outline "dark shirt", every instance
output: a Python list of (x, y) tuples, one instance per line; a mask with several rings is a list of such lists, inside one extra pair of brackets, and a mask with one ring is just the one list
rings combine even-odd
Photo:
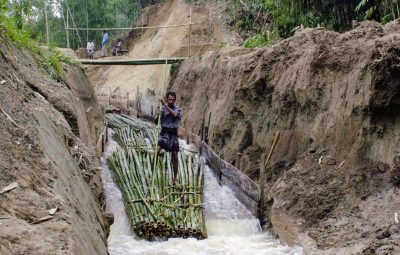
[(161, 122), (161, 126), (162, 128), (171, 129), (178, 129), (179, 127), (182, 116), (182, 112), (178, 105), (174, 105), (174, 107), (170, 109), (177, 112), (178, 113), (176, 117), (169, 113), (168, 108), (167, 110), (165, 106), (164, 105), (162, 109)]

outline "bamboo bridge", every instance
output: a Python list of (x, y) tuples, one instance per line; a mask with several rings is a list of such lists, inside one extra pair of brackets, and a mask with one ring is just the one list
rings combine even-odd
[(172, 58), (161, 58), (139, 59), (123, 59), (111, 60), (113, 59), (107, 60), (98, 60), (82, 59), (78, 59), (76, 60), (82, 64), (89, 65), (154, 65), (167, 64), (171, 64), (178, 63), (187, 59), (186, 57), (178, 58), (170, 57)]

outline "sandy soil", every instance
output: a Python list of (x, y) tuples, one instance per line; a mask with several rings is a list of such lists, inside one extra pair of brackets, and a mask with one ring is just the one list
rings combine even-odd
[(310, 254), (400, 254), (400, 227), (394, 224), (394, 213), (399, 213), (400, 204), (398, 184), (400, 179), (399, 160), (400, 147), (399, 106), (400, 99), (398, 61), (400, 34), (400, 24), (398, 20), (385, 26), (372, 22), (365, 22), (354, 30), (341, 34), (321, 29), (306, 29), (270, 48), (257, 50), (239, 49), (227, 49), (211, 52), (198, 59), (187, 60), (181, 67), (170, 88), (178, 92), (178, 102), (183, 107), (184, 115), (183, 125), (197, 132), (203, 122), (207, 122), (211, 112), (209, 137), (211, 146), (217, 151), (221, 151), (225, 159), (234, 164), (236, 152), (241, 152), (246, 161), (245, 172), (254, 179), (258, 180), (260, 155), (269, 151), (275, 132), (280, 130), (281, 136), (267, 171), (267, 209), (264, 216), (268, 221), (267, 227), (285, 242), (304, 246)]

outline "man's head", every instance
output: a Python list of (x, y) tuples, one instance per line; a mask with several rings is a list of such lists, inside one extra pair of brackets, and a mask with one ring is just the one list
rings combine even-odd
[(103, 30), (103, 34), (106, 34), (106, 30)]
[(176, 93), (171, 91), (172, 92), (168, 92), (166, 95), (166, 100), (168, 104), (169, 107), (173, 107), (176, 100)]

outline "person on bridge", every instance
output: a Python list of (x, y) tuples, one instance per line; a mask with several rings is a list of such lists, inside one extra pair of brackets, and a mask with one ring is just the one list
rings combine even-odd
[(176, 92), (168, 92), (166, 95), (166, 99), (161, 99), (162, 107), (160, 119), (161, 129), (160, 136), (158, 142), (159, 148), (158, 153), (162, 155), (165, 151), (171, 152), (171, 157), (173, 168), (173, 185), (177, 184), (176, 180), (178, 172), (178, 155), (179, 149), (178, 130), (182, 116), (182, 112), (179, 106), (175, 104), (176, 100)]
[(117, 56), (119, 52), (120, 52), (122, 47), (122, 43), (121, 38), (120, 40), (118, 37), (117, 42), (112, 51), (112, 55), (115, 56)]
[(93, 59), (94, 49), (95, 48), (93, 40), (89, 40), (89, 42), (87, 44), (87, 51), (88, 57), (89, 59)]
[(106, 48), (109, 43), (109, 36), (107, 32), (105, 31), (107, 30), (103, 30), (102, 48), (102, 57), (104, 57), (108, 54), (106, 54), (107, 49)]

